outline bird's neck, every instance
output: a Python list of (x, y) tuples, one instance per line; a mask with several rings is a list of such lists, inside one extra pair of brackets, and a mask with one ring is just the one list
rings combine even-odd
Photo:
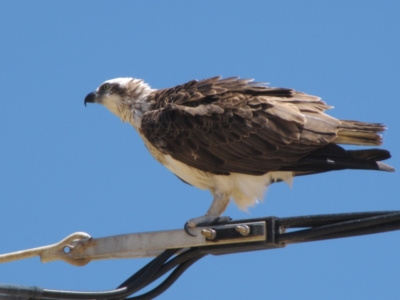
[(119, 116), (123, 122), (128, 122), (132, 124), (136, 129), (140, 128), (141, 121), (145, 113), (150, 110), (153, 103), (149, 95), (155, 91), (155, 89), (152, 89), (149, 85), (145, 83), (141, 80), (134, 80), (129, 88), (131, 90), (126, 94), (131, 95), (123, 100), (122, 108), (119, 112)]

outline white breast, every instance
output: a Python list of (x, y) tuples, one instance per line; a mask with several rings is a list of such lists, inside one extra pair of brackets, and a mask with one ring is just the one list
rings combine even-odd
[(247, 207), (255, 205), (259, 199), (261, 202), (264, 198), (264, 194), (268, 185), (279, 180), (282, 180), (291, 185), (292, 181), (292, 172), (270, 172), (262, 176), (258, 176), (236, 173), (232, 173), (229, 175), (217, 175), (199, 170), (174, 159), (168, 155), (164, 155), (165, 162), (164, 164), (169, 170), (188, 183), (200, 189), (207, 189), (213, 191), (218, 191), (224, 193), (229, 194), (240, 209), (247, 211)]

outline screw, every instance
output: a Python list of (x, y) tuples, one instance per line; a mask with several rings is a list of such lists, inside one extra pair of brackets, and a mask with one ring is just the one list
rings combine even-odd
[(248, 236), (250, 234), (250, 230), (249, 226), (245, 225), (239, 225), (235, 228), (241, 235), (246, 236)]
[(214, 240), (216, 237), (216, 231), (213, 229), (202, 229), (201, 232), (202, 235), (204, 236), (209, 240)]

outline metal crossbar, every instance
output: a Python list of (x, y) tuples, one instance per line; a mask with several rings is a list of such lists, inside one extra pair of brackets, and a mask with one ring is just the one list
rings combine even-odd
[[(98, 259), (143, 257), (158, 256), (114, 290), (99, 292), (84, 292), (53, 290), (15, 285), (0, 284), (0, 299), (8, 300), (59, 299), (107, 299), (111, 300), (122, 299), (153, 299), (170, 287), (189, 266), (208, 254), (218, 255), (259, 250), (282, 248), (289, 244), (355, 236), (396, 230), (400, 230), (400, 211), (385, 211), (381, 212), (349, 213), (291, 217), (285, 218), (269, 217), (231, 221), (213, 226), (198, 228), (194, 230), (195, 237), (188, 236), (183, 230), (175, 230), (130, 234), (99, 238), (93, 238), (85, 233), (76, 233), (69, 236), (58, 243), (48, 246), (0, 255), (0, 263), (8, 262), (39, 255), (43, 262), (62, 260), (74, 265), (81, 266)], [(161, 284), (147, 293), (137, 296), (129, 297), (169, 272), (170, 273)]]

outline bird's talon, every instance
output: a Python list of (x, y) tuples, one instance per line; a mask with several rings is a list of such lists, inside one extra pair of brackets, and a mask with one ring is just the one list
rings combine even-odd
[(222, 216), (221, 218), (220, 216), (216, 223), (225, 223), (233, 220), (232, 219), (232, 218), (228, 216)]
[(189, 236), (196, 237), (197, 235), (191, 233), (190, 230), (191, 227), (189, 226), (189, 222), (186, 222), (184, 226), (184, 230)]

